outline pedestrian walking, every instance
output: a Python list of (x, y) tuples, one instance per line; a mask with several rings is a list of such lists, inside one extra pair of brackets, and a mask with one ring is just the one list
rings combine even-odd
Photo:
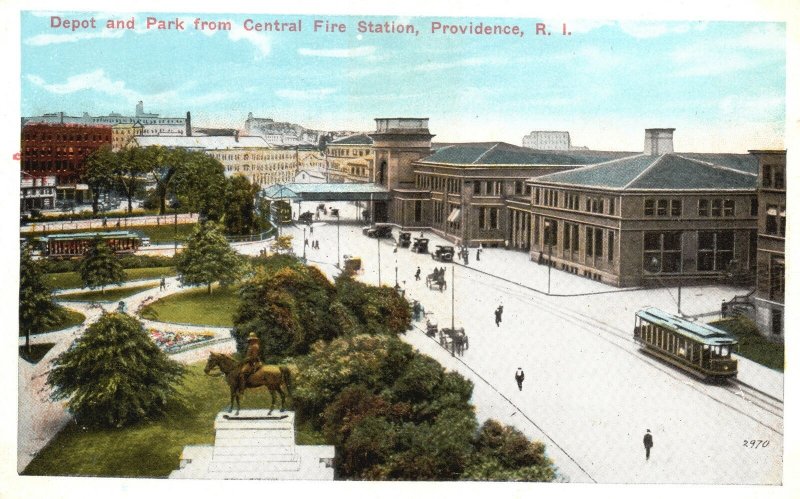
[(305, 247), (306, 246), (309, 246), (309, 242), (307, 238), (304, 242)]
[(496, 326), (499, 327), (502, 320), (502, 311), (500, 307), (498, 307), (495, 311), (494, 313)]
[(163, 276), (160, 280), (160, 291), (162, 291), (166, 289), (166, 286), (165, 279)]
[(463, 256), (464, 260), (464, 264), (467, 265), (469, 264), (469, 252), (468, 248), (465, 247), (464, 250), (464, 254)]
[(421, 270), (419, 266), (418, 267), (416, 270), (415, 276), (415, 280), (418, 281), (420, 280), (421, 272)]
[(516, 372), (515, 375), (515, 379), (517, 383), (519, 390), (522, 391), (522, 386), (525, 376), (523, 371), (521, 367), (519, 367)]
[(476, 261), (480, 261), (481, 251), (482, 253), (482, 248), (479, 247), (476, 251)]
[(650, 431), (650, 429), (647, 429), (643, 439), (643, 443), (645, 448), (646, 456), (646, 460), (649, 460), (650, 455), (650, 451), (653, 446), (653, 440), (652, 435)]
[(309, 226), (310, 234), (313, 234), (314, 230), (313, 226)]

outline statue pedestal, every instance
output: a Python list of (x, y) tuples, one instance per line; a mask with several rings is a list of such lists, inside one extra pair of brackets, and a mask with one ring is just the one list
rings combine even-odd
[(215, 420), (215, 444), (211, 446), (186, 446), (182, 454), (180, 468), (170, 474), (170, 478), (215, 479), (276, 479), (333, 480), (332, 460), (334, 456), (334, 446), (296, 446), (294, 435), (294, 413), (273, 411), (271, 415), (264, 409), (253, 410), (241, 410), (239, 414), (219, 412)]

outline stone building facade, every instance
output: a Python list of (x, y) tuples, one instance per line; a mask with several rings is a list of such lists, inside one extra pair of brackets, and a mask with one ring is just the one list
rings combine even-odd
[(785, 284), (786, 191), (786, 150), (754, 150), (750, 153), (757, 159), (759, 167), (758, 186), (757, 192), (758, 214), (757, 269), (756, 291), (754, 299), (756, 321), (763, 335), (783, 342), (785, 326), (784, 316)]
[(368, 182), (373, 178), (374, 162), (373, 139), (367, 134), (357, 134), (330, 142), (326, 146), (326, 153), (328, 176), (331, 182)]

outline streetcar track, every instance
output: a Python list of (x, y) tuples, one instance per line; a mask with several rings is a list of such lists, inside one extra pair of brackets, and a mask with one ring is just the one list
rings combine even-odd
[[(541, 297), (531, 295), (528, 287), (482, 272), (482, 273), (526, 290), (522, 292), (511, 292), (512, 296), (540, 305), (542, 311), (566, 320), (571, 323), (580, 326), (585, 326), (587, 322), (591, 323), (597, 331), (597, 336), (617, 348), (658, 370), (677, 381), (683, 382), (686, 377), (679, 377), (677, 372), (651, 360), (638, 355), (633, 351), (606, 337), (601, 333), (606, 333), (629, 344), (635, 342), (627, 333), (615, 327), (593, 317), (571, 309), (554, 307)], [(713, 395), (692, 382), (689, 387), (728, 408), (783, 436), (783, 432)], [(779, 414), (750, 400), (744, 399), (761, 410), (779, 418), (783, 420), (783, 413)], [(468, 276), (467, 279), (498, 289), (502, 288)], [(722, 387), (722, 389), (738, 397), (741, 396), (729, 387)], [(774, 398), (770, 395), (748, 386), (752, 390), (763, 393), (767, 396)], [(502, 291), (511, 291), (506, 288)], [(471, 270), (468, 266), (463, 268)], [(771, 405), (762, 400), (767, 405)], [(782, 409), (772, 406), (777, 409)]]

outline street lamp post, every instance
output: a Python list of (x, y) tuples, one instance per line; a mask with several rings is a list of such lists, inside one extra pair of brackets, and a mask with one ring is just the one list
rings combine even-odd
[(178, 254), (177, 253), (178, 233), (177, 225), (177, 221), (178, 209), (180, 205), (177, 199), (172, 202), (172, 206), (174, 210), (174, 255)]
[(551, 222), (549, 220), (545, 220), (545, 236), (547, 240), (548, 252), (548, 262), (547, 260), (548, 268), (547, 295), (549, 295), (551, 291), (551, 281), (552, 259), (552, 236), (551, 232), (552, 228)]
[(337, 260), (336, 265), (337, 269), (340, 268), (340, 216), (337, 212), (336, 216), (337, 220)]
[(380, 288), (381, 284), (381, 261), (380, 242), (380, 238), (376, 238), (377, 243), (378, 247), (378, 285)]

